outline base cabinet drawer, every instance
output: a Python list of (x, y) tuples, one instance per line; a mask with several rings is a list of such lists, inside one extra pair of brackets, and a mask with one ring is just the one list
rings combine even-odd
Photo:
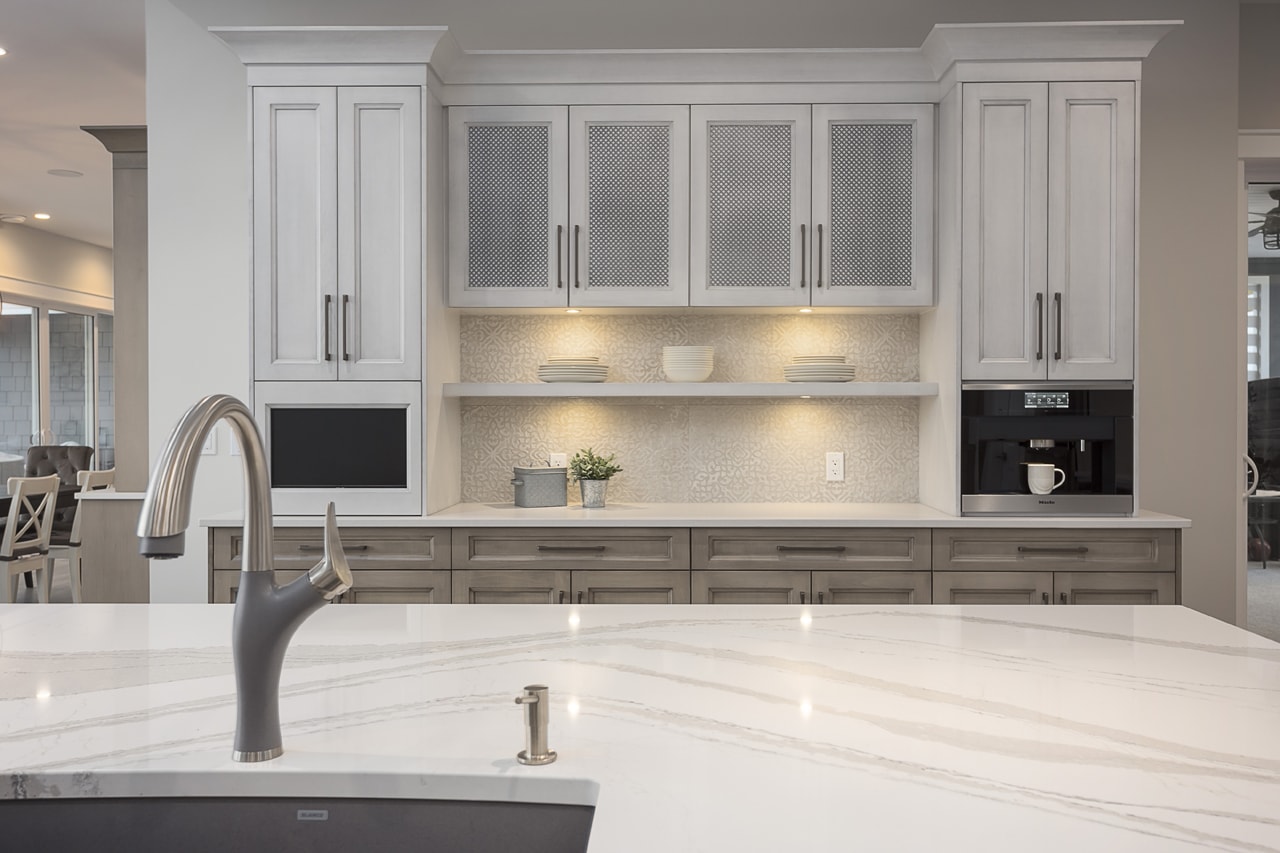
[(931, 572), (926, 571), (904, 572), (848, 571), (813, 571), (811, 581), (813, 601), (818, 604), (889, 605), (929, 604), (932, 600)]
[[(235, 603), (242, 572), (238, 570), (218, 570), (213, 573), (210, 603)], [(283, 586), (307, 572), (298, 570), (276, 570), (274, 581), (279, 586)]]
[(337, 602), (347, 604), (446, 604), (451, 602), (451, 580), (449, 571), (365, 571), (353, 571), (353, 587), (338, 597)]
[(491, 604), (545, 604), (568, 603), (571, 586), (571, 573), (567, 570), (520, 569), (516, 570), (457, 570), (452, 572), (452, 603)]
[(1161, 529), (1101, 530), (1094, 529), (934, 529), (933, 534), (933, 570), (980, 571), (984, 569), (1085, 572), (1090, 571), (1138, 571), (1175, 572), (1176, 564), (1175, 530)]
[[(349, 564), (353, 570), (364, 569), (390, 570), (394, 569), (447, 570), (451, 567), (450, 530), (446, 528), (355, 528), (340, 528), (339, 533)], [(274, 568), (278, 570), (308, 570), (323, 557), (323, 530), (319, 527), (300, 528), (274, 528), (273, 533)], [(242, 528), (210, 528), (210, 565), (215, 570), (240, 570), (244, 540)]]
[(1002, 571), (998, 572), (934, 572), (933, 577), (933, 604), (1051, 604), (1053, 590), (1053, 572)]
[(1148, 573), (1144, 572), (1124, 573), (1079, 573), (1059, 572), (1054, 574), (1055, 603), (1063, 604), (1097, 605), (1102, 604), (1133, 605), (1158, 605), (1175, 603), (1175, 575), (1171, 573)]
[(688, 604), (691, 600), (690, 573), (686, 571), (604, 571), (583, 570), (571, 572), (572, 601), (579, 604)]
[(738, 571), (696, 570), (692, 573), (692, 604), (804, 604), (809, 602), (810, 571)]
[(931, 566), (931, 530), (924, 528), (845, 529), (835, 528), (766, 528), (754, 529), (732, 528), (696, 528), (691, 531), (692, 568), (716, 570), (755, 569), (909, 569), (928, 570)]
[(624, 569), (645, 570), (658, 569), (689, 570), (689, 531), (683, 528), (476, 528), (453, 530), (453, 568), (469, 570), (520, 569)]

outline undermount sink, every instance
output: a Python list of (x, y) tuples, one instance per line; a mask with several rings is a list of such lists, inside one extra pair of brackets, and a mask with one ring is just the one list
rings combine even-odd
[[(300, 851), (311, 853), (351, 853), (358, 850), (397, 851), (447, 850), (462, 853), (568, 853), (586, 851), (599, 787), (590, 781), (520, 777), (411, 776), (371, 778), (366, 774), (288, 775), (212, 774), (172, 774), (170, 794), (40, 797), (0, 801), (0, 823), (14, 848), (55, 850), (122, 849), (146, 853), (172, 850), (257, 853)], [(173, 793), (218, 787), (236, 794)], [(161, 787), (154, 777), (138, 789), (151, 792)], [(297, 791), (341, 792), (316, 795)]]

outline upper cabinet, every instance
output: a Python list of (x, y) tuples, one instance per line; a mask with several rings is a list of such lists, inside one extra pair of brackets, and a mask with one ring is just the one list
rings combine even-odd
[(688, 305), (688, 106), (456, 107), (449, 110), (449, 288), (451, 305), (463, 307), (677, 306)]
[(696, 106), (692, 108), (691, 222), (691, 304), (723, 306), (921, 306), (933, 303), (933, 105), (762, 105)]
[(1133, 380), (1134, 372), (1136, 196), (1135, 89), (1133, 82), (1059, 82), (1051, 83), (965, 83), (962, 94), (962, 373), (964, 380)]
[(421, 88), (413, 86), (289, 87), (254, 87), (252, 140), (253, 192), (254, 362), (256, 380), (416, 380), (421, 377), (422, 279), (422, 169)]

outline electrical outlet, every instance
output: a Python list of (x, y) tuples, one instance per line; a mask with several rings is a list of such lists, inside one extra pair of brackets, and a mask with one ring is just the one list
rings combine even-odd
[(567, 453), (548, 453), (548, 467), (559, 468), (567, 467)]
[(845, 478), (844, 467), (844, 456), (843, 452), (828, 452), (826, 455), (826, 462), (825, 466), (826, 478), (827, 482), (843, 482)]
[(217, 455), (217, 444), (216, 440), (217, 432), (216, 424), (209, 432), (201, 449), (201, 455)]

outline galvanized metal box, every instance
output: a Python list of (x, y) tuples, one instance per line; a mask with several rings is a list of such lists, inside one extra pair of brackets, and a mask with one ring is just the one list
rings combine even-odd
[(515, 467), (512, 482), (514, 489), (514, 502), (517, 507), (546, 507), (567, 505), (567, 469), (563, 467), (543, 467), (537, 468)]

